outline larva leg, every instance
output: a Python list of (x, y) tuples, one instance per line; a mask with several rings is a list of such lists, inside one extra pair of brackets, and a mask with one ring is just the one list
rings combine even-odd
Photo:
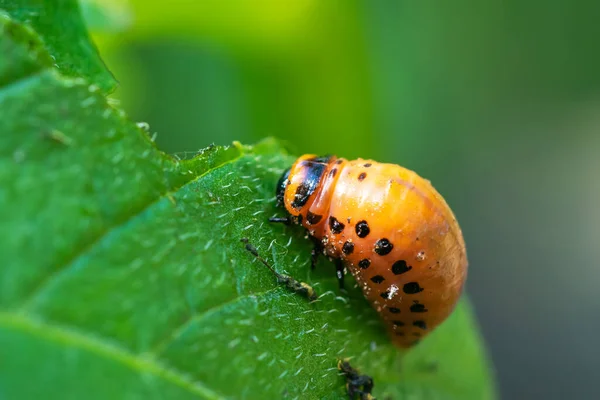
[(338, 280), (339, 288), (341, 290), (345, 290), (344, 283), (344, 272), (345, 268), (342, 260), (336, 258), (335, 262), (336, 272), (336, 276)]
[(323, 248), (321, 241), (311, 236), (314, 245), (312, 250), (311, 253), (311, 270), (314, 270), (318, 261), (319, 255), (322, 254)]

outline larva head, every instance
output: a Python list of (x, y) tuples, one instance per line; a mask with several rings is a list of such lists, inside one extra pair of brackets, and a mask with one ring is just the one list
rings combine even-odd
[(325, 156), (319, 157), (309, 153), (298, 158), (291, 168), (285, 171), (278, 182), (276, 190), (276, 194), (279, 205), (283, 205), (290, 215), (296, 217), (301, 214), (305, 214), (313, 202), (331, 162), (336, 160), (334, 156)]

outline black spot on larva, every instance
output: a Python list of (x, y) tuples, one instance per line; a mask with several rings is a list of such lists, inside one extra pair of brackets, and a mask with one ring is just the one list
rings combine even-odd
[(297, 187), (293, 202), (292, 203), (292, 207), (297, 209), (300, 208), (305, 205), (309, 198), (311, 193), (311, 189), (309, 185), (305, 183), (302, 183)]
[(362, 220), (356, 224), (355, 230), (358, 237), (363, 238), (367, 236), (370, 232), (370, 228), (365, 220)]
[(425, 305), (415, 302), (416, 303), (410, 306), (410, 311), (414, 313), (423, 313), (428, 311), (425, 307)]
[(396, 334), (398, 336), (405, 336), (405, 333), (401, 331), (397, 331)]
[(308, 223), (312, 225), (316, 224), (320, 222), (322, 218), (322, 215), (318, 215), (308, 211), (307, 214), (306, 218)]
[(346, 255), (352, 254), (354, 250), (354, 243), (353, 243), (350, 241), (346, 241), (343, 246), (342, 248), (342, 252)]
[(368, 167), (367, 168), (371, 166), (373, 164), (369, 163), (364, 164), (364, 167)]
[(403, 321), (399, 321), (395, 320), (397, 321), (393, 321), (393, 324), (397, 326), (398, 327), (405, 326), (405, 323)]
[(339, 159), (336, 161), (336, 165), (337, 163), (338, 165), (342, 163), (343, 161), (343, 159)]
[(397, 275), (405, 273), (411, 270), (413, 268), (410, 266), (408, 266), (405, 260), (401, 260), (397, 261), (393, 264), (391, 269), (394, 274)]
[(385, 291), (385, 292), (380, 293), (380, 296), (384, 299), (389, 299), (390, 292), (389, 291)]
[(422, 320), (418, 320), (413, 322), (413, 326), (415, 326), (424, 330), (426, 330), (427, 329), (426, 322)]
[(389, 242), (389, 240), (385, 238), (381, 239), (380, 239), (375, 243), (374, 250), (377, 254), (383, 256), (388, 254), (392, 251), (393, 247), (393, 244)]
[(392, 307), (388, 308), (388, 309), (390, 313), (398, 314), (400, 313), (400, 309), (395, 307)]
[(423, 291), (423, 290), (417, 282), (409, 282), (404, 285), (403, 290), (406, 294), (415, 294), (420, 292)]
[(340, 222), (333, 216), (329, 218), (329, 223), (332, 233), (337, 234), (341, 233), (344, 230), (345, 226), (343, 223)]
[(366, 178), (367, 174), (363, 172), (360, 175), (359, 173), (358, 180), (360, 181), (364, 180)]
[(370, 266), (371, 262), (370, 259), (361, 259), (358, 264), (360, 268), (365, 269), (366, 269)]
[(378, 284), (382, 283), (385, 279), (384, 277), (380, 275), (376, 275), (371, 278), (371, 281)]
[(337, 168), (334, 168), (330, 171), (329, 176), (331, 178), (335, 177), (335, 176), (337, 173)]

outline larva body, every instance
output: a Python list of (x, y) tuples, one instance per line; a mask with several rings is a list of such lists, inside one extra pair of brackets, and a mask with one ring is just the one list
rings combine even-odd
[(351, 161), (333, 156), (319, 157), (304, 154), (281, 177), (277, 190), (278, 199), (288, 212), (291, 220), (302, 225), (321, 245), (321, 250), (328, 256), (341, 260), (357, 281), (367, 299), (380, 315), (387, 327), (393, 342), (400, 347), (409, 347), (430, 332), (449, 316), (460, 297), (467, 273), (467, 262), (465, 246), (461, 230), (449, 206), (428, 180), (423, 179), (414, 172), (397, 165), (359, 159)]

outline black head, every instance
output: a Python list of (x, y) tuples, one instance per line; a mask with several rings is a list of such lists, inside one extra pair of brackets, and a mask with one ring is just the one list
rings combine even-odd
[[(308, 154), (302, 156), (296, 160), (292, 167), (284, 172), (277, 183), (276, 194), (278, 205), (284, 205), (289, 202), (286, 206), (298, 211), (304, 207), (313, 193), (317, 190), (329, 162), (332, 156), (317, 157), (317, 156)], [(290, 190), (293, 192), (288, 194), (286, 198), (286, 190)]]
[(281, 176), (277, 184), (276, 189), (277, 206), (282, 206), (284, 202), (284, 196), (285, 190), (287, 186), (289, 183), (288, 179), (290, 174), (291, 168), (288, 168)]

